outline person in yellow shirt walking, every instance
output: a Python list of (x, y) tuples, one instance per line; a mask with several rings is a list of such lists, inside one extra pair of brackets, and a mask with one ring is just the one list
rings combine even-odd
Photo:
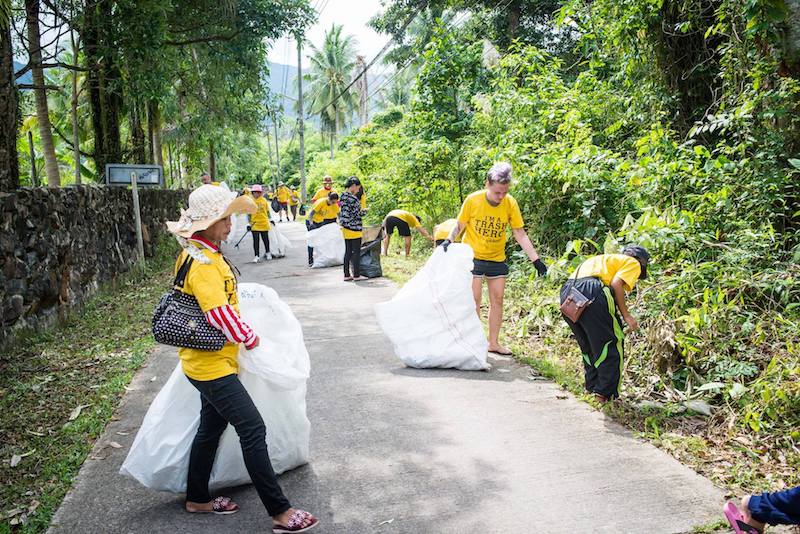
[(632, 331), (638, 330), (638, 324), (627, 308), (625, 293), (631, 291), (638, 280), (647, 278), (647, 268), (650, 258), (649, 252), (643, 247), (636, 245), (627, 245), (620, 254), (606, 254), (590, 257), (578, 267), (561, 289), (560, 295), (562, 305), (572, 290), (576, 290), (590, 301), (575, 323), (562, 313), (565, 321), (571, 329), (583, 355), (585, 376), (585, 388), (601, 402), (618, 397), (621, 380), (624, 338), (618, 313)]
[[(313, 205), (311, 210), (308, 215), (306, 222), (307, 229), (312, 230), (328, 224), (335, 223), (340, 210), (338, 202), (340, 196), (335, 192), (330, 192), (327, 197), (318, 199)], [(308, 265), (313, 266), (313, 247), (308, 247)]]
[(175, 265), (176, 279), (183, 277), (178, 290), (195, 298), (208, 323), (224, 334), (227, 341), (221, 350), (210, 351), (182, 348), (178, 350), (182, 369), (190, 383), (198, 390), (201, 402), (199, 427), (192, 443), (188, 465), (185, 510), (191, 513), (233, 514), (240, 509), (229, 497), (210, 497), (209, 482), (220, 438), (230, 423), (238, 434), (245, 465), (255, 488), (272, 521), (273, 532), (305, 532), (318, 524), (318, 519), (304, 510), (293, 508), (281, 489), (268, 455), (266, 426), (252, 399), (238, 378), (238, 355), (241, 343), (249, 351), (259, 346), (259, 337), (239, 315), (237, 281), (233, 268), (221, 252), (220, 245), (231, 231), (231, 215), (238, 212), (255, 212), (255, 202), (247, 196), (237, 197), (217, 186), (202, 185), (190, 194), (188, 210), (183, 211), (179, 221), (166, 223), (168, 230), (175, 235), (183, 249)]
[(253, 262), (257, 263), (261, 261), (259, 240), (263, 242), (265, 247), (265, 252), (263, 259), (268, 261), (273, 258), (270, 252), (269, 235), (270, 226), (269, 215), (269, 205), (267, 200), (263, 194), (263, 189), (261, 185), (257, 184), (252, 186), (251, 190), (256, 206), (256, 211), (251, 215), (249, 231), (251, 230), (253, 238), (253, 245), (255, 256)]
[(335, 193), (336, 192), (333, 188), (333, 182), (331, 176), (326, 175), (323, 179), (323, 185), (314, 195), (311, 200), (312, 204), (320, 199), (327, 198), (330, 193)]
[(489, 352), (501, 355), (512, 355), (511, 351), (499, 343), (499, 334), (502, 323), (505, 280), (509, 273), (505, 252), (507, 229), (511, 228), (512, 234), (534, 265), (541, 277), (548, 271), (525, 231), (523, 219), (517, 202), (508, 192), (511, 182), (512, 167), (507, 163), (497, 163), (488, 171), (485, 188), (469, 195), (464, 201), (455, 226), (441, 245), (446, 251), (449, 244), (465, 230), (463, 242), (471, 246), (474, 254), (473, 282), (472, 286), (477, 312), (480, 317), (483, 279), (487, 281), (489, 297)]
[(405, 210), (400, 209), (396, 209), (389, 212), (384, 219), (382, 226), (383, 226), (385, 233), (383, 244), (383, 254), (388, 256), (390, 241), (392, 235), (396, 228), (399, 235), (404, 238), (405, 244), (405, 256), (409, 257), (411, 246), (411, 229), (416, 230), (432, 242), (433, 238), (422, 225), (420, 217)]
[(276, 197), (280, 206), (279, 215), (280, 221), (278, 222), (283, 222), (283, 215), (285, 214), (288, 223), (289, 217), (289, 210), (288, 208), (291, 195), (291, 192), (284, 182), (280, 182), (276, 191)]
[(297, 213), (300, 202), (300, 198), (299, 194), (294, 186), (290, 189), (289, 206), (292, 216), (292, 221), (296, 221), (297, 217)]

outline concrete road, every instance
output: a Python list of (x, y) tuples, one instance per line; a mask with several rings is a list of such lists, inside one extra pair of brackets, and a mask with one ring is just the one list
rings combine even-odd
[[(308, 393), (308, 413), (312, 424), (311, 463), (279, 477), (293, 504), (310, 510), (321, 519), (317, 533), (637, 533), (648, 534), (689, 532), (693, 527), (719, 519), (724, 494), (710, 482), (548, 382), (531, 379), (527, 370), (510, 361), (493, 360), (494, 369), (489, 373), (406, 369), (394, 356), (373, 315), (373, 304), (390, 299), (397, 288), (383, 278), (357, 284), (342, 282), (341, 268), (307, 269), (303, 226), (285, 223), (279, 226), (295, 244), (287, 258), (261, 264), (247, 263), (253, 256), (248, 235), (238, 250), (225, 250), (242, 271), (242, 280), (264, 283), (276, 289), (301, 321), (312, 362)], [(117, 473), (149, 404), (178, 361), (174, 349), (159, 346), (132, 383), (114, 419), (81, 470), (75, 486), (55, 516), (52, 533), (233, 533), (270, 532), (270, 520), (251, 486), (240, 487), (227, 492), (241, 505), (241, 512), (230, 516), (189, 515), (182, 509), (182, 496), (151, 491)], [(107, 446), (110, 441), (121, 443), (122, 449)]]

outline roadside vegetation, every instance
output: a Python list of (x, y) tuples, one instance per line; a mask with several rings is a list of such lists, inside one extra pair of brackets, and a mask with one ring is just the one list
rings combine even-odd
[[(0, 532), (44, 532), (84, 461), (114, 413), (126, 387), (154, 344), (150, 331), (151, 312), (165, 288), (169, 286), (176, 252), (173, 240), (165, 240), (160, 246), (156, 257), (149, 261), (143, 269), (136, 269), (106, 287), (58, 328), (43, 333), (23, 335), (0, 357), (0, 459), (0, 514)], [(111, 440), (105, 447), (120, 447)]]

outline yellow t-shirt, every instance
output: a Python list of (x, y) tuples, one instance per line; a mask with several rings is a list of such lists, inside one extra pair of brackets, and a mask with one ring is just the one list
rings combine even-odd
[(627, 255), (621, 254), (604, 254), (587, 258), (571, 276), (573, 278), (595, 277), (600, 279), (605, 285), (609, 286), (615, 277), (618, 277), (624, 281), (626, 291), (630, 291), (636, 284), (641, 274), (641, 265), (637, 259)]
[(268, 208), (269, 204), (266, 198), (263, 195), (258, 198), (255, 201), (257, 207), (257, 211), (250, 216), (250, 223), (253, 231), (270, 231), (269, 213)]
[(410, 229), (414, 229), (420, 227), (421, 225), (420, 221), (411, 213), (404, 210), (397, 209), (390, 211), (387, 215), (387, 217), (395, 217), (407, 223)]
[(313, 203), (322, 198), (327, 198), (329, 193), (333, 192), (337, 192), (332, 187), (330, 190), (326, 189), (323, 187), (318, 190), (311, 199)]
[(362, 193), (360, 200), (361, 210), (367, 210), (366, 194), (365, 190), (363, 190)]
[(356, 231), (348, 229), (342, 227), (341, 229), (343, 236), (344, 239), (354, 239), (363, 237), (363, 231)]
[[(447, 239), (450, 233), (457, 224), (458, 223), (457, 219), (448, 219), (437, 225), (434, 229), (434, 239), (435, 241)], [(458, 242), (458, 237), (456, 239)]]
[(277, 193), (277, 198), (280, 203), (288, 203), (290, 198), (291, 192), (287, 187), (283, 186), (278, 188)]
[(319, 223), (324, 221), (324, 220), (336, 218), (340, 210), (338, 203), (334, 203), (328, 206), (327, 198), (322, 198), (313, 203), (312, 209), (314, 213), (313, 212), (312, 223)]
[(290, 191), (289, 204), (291, 206), (297, 206), (299, 203), (299, 196), (297, 192), (293, 191), (291, 193)]
[(506, 260), (505, 249), (507, 237), (507, 229), (509, 225), (514, 229), (522, 228), (524, 224), (519, 206), (514, 198), (507, 194), (498, 206), (492, 206), (486, 198), (486, 190), (480, 190), (471, 194), (465, 199), (458, 217), (458, 221), (466, 225), (465, 235), (463, 242), (470, 245), (473, 249), (475, 259), (489, 261), (501, 262)]
[[(205, 313), (212, 309), (229, 304), (239, 313), (236, 279), (230, 267), (225, 261), (222, 254), (205, 248), (201, 248), (202, 253), (211, 260), (211, 264), (203, 264), (194, 260), (184, 282), (183, 292), (196, 298), (201, 310)], [(207, 381), (238, 373), (238, 356), (239, 346), (235, 343), (226, 343), (221, 350), (212, 352), (186, 348), (180, 348), (178, 352), (184, 373), (191, 378), (200, 381)], [(183, 251), (176, 262), (175, 274), (183, 263), (188, 253)]]

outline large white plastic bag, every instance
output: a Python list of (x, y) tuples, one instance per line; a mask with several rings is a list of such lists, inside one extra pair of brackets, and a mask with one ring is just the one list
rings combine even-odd
[[(299, 323), (287, 305), (279, 299), (274, 290), (258, 284), (243, 283), (239, 285), (240, 308), (243, 317), (261, 337), (260, 346), (251, 351), (239, 350), (239, 377), (259, 410), (267, 428), (267, 440), (271, 462), (275, 471), (280, 473), (306, 463), (309, 456), (310, 424), (306, 416), (306, 381), (309, 375), (310, 363)], [(185, 491), (190, 447), (199, 425), (200, 395), (187, 379), (178, 365), (151, 405), (120, 472), (131, 476), (150, 488), (180, 493)], [(221, 438), (210, 482), (212, 488), (230, 487), (250, 482), (242, 457), (238, 437), (230, 425)]]
[(318, 268), (342, 265), (345, 251), (345, 245), (339, 224), (331, 223), (307, 232), (307, 244), (314, 249), (313, 254), (314, 258), (313, 267)]
[(282, 233), (277, 224), (272, 224), (268, 236), (270, 247), (270, 251), (273, 256), (277, 255), (277, 256), (281, 257), (286, 255), (288, 249), (292, 247), (290, 240)]
[(473, 252), (470, 246), (462, 244), (451, 244), (446, 252), (438, 246), (424, 267), (389, 301), (377, 304), (375, 310), (380, 326), (392, 342), (396, 354), (407, 366), (419, 368), (455, 368), (465, 370), (483, 370), (488, 368), (487, 359), (488, 343), (481, 323), (476, 313), (472, 287)]

